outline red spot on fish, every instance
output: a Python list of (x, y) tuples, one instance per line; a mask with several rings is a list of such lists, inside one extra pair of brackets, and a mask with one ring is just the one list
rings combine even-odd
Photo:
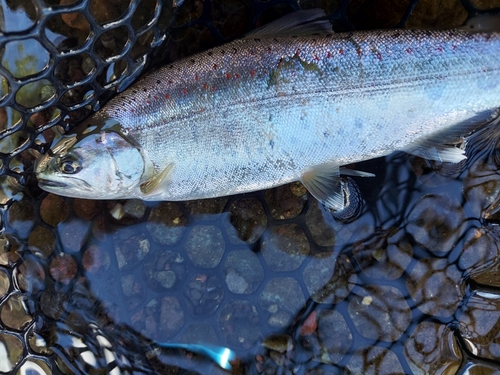
[(295, 53), (296, 56), (300, 56), (300, 51), (301, 53), (300, 49), (297, 49)]
[(168, 83), (169, 84), (173, 84), (173, 81), (169, 80)]
[(382, 56), (380, 52), (378, 50), (377, 52), (377, 56), (378, 60), (382, 60)]
[(158, 100), (158, 97), (156, 95), (152, 97), (155, 98), (153, 99)]
[(455, 45), (453, 45), (452, 48), (454, 50), (458, 47)]
[(358, 56), (360, 56), (362, 52), (361, 49), (357, 49), (356, 52)]
[(204, 106), (202, 109), (201, 107), (201, 112), (204, 112), (205, 110)]
[(203, 85), (203, 89), (205, 89), (206, 91), (207, 87), (207, 83), (204, 83)]
[(230, 73), (226, 73), (226, 78), (229, 79), (231, 78), (231, 74)]
[(212, 86), (212, 91), (216, 91), (216, 87), (214, 86)]
[(235, 73), (235, 78), (240, 78), (240, 75), (237, 73)]
[(199, 78), (198, 75), (195, 75), (194, 79), (196, 80), (194, 81), (198, 81)]
[(131, 109), (130, 112), (133, 113), (136, 111), (133, 109)]
[(411, 48), (407, 48), (406, 51), (409, 55), (410, 54), (413, 52)]
[(315, 61), (319, 61), (319, 57), (316, 55), (315, 54), (313, 58)]
[(443, 48), (440, 46), (436, 49), (440, 52), (443, 52)]
[(212, 67), (214, 70), (217, 69), (217, 65), (215, 64), (214, 63)]
[(269, 47), (268, 46), (267, 52), (270, 53), (272, 52), (272, 49)]
[(277, 68), (279, 68), (281, 64), (283, 59), (282, 58), (278, 61), (277, 66)]
[(342, 56), (344, 54), (344, 50), (341, 48), (340, 50), (339, 48), (339, 52)]
[(165, 94), (165, 98), (168, 99), (170, 98), (170, 95), (169, 94)]
[(255, 76), (255, 72), (256, 71), (252, 70), (250, 72), (251, 77), (254, 77)]
[(329, 50), (327, 53), (327, 58), (331, 58), (331, 54)]
[(183, 94), (186, 95), (187, 93), (187, 88), (184, 88), (183, 90)]
[(150, 101), (148, 100), (146, 100), (146, 104), (150, 104)]

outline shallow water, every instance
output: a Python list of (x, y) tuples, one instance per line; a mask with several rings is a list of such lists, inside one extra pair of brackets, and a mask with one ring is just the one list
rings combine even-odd
[[(496, 140), (478, 140), (467, 151), (469, 159), (461, 166), (439, 165), (402, 153), (355, 166), (378, 177), (357, 180), (364, 203), (358, 218), (347, 223), (334, 220), (298, 183), (263, 192), (204, 201), (147, 203), (136, 201), (91, 201), (63, 198), (40, 191), (28, 176), (25, 191), (16, 194), (17, 184), (12, 184), (13, 203), (4, 211), (0, 263), (0, 323), (4, 328), (0, 342), (0, 371), (26, 373), (147, 373), (224, 373), (213, 362), (195, 353), (157, 348), (153, 341), (213, 344), (233, 349), (239, 357), (233, 364), (233, 373), (362, 374), (491, 374), (500, 372), (500, 264), (498, 210), (500, 196), (499, 149)], [(169, 49), (172, 59), (208, 47), (212, 39), (234, 37), (291, 6), (236, 1), (204, 3), (213, 15), (207, 19), (202, 3), (188, 1), (181, 10)], [(394, 27), (405, 14), (404, 8), (383, 0), (376, 5), (352, 1), (347, 9), (348, 20), (358, 28)], [(439, 8), (416, 6), (408, 25), (446, 27), (463, 23), (467, 13), (453, 2), (442, 1)], [(347, 27), (345, 15), (336, 26)], [(370, 15), (376, 10), (387, 10), (376, 14), (377, 24)], [(207, 20), (217, 28), (212, 35)], [(252, 9), (256, 19), (246, 21)]]

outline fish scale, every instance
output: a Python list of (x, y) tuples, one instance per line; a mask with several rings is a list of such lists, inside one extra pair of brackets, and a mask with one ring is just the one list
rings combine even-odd
[[(474, 34), (462, 31), (436, 31), (395, 30), (306, 36), (247, 37), (166, 66), (140, 80), (137, 84), (112, 100), (83, 126), (111, 120), (139, 146), (147, 162), (151, 161), (155, 171), (146, 172), (133, 188), (113, 197), (152, 200), (185, 200), (215, 197), (269, 188), (304, 178), (309, 173), (321, 189), (329, 184), (330, 175), (317, 167), (326, 166), (336, 167), (386, 155), (398, 149), (422, 155), (417, 142), (439, 135), (441, 142), (470, 132), (470, 126), (461, 126), (479, 118), (485, 123), (500, 105), (500, 39), (498, 34)], [(140, 189), (141, 183), (164, 170), (171, 167), (158, 183), (159, 189), (145, 193)], [(305, 184), (314, 195), (324, 202), (326, 197)]]

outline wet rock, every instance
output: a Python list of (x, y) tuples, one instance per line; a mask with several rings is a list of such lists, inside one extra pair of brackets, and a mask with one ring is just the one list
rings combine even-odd
[(430, 374), (455, 374), (459, 368), (462, 361), (462, 354), (456, 338), (451, 330), (447, 326), (432, 322), (421, 322), (415, 329), (404, 345), (405, 347), (404, 354), (413, 373)]
[(162, 336), (168, 339), (172, 337), (181, 329), (184, 324), (184, 313), (182, 308), (177, 298), (169, 296), (163, 298), (161, 303), (160, 318), (159, 320), (160, 324), (159, 329), (161, 330)]
[(483, 227), (479, 228), (473, 228), (468, 234), (458, 261), (458, 267), (466, 272), (472, 280), (480, 284), (496, 287), (500, 287), (500, 279), (498, 276), (500, 273), (500, 249), (498, 245), (500, 242), (500, 231), (495, 227)]
[(411, 311), (404, 297), (398, 289), (394, 287), (379, 285), (367, 285), (359, 289), (359, 290), (353, 298), (349, 301), (348, 310), (349, 315), (357, 330), (361, 335), (369, 339), (388, 341), (393, 342), (399, 339), (411, 323), (412, 317)]
[(134, 199), (130, 199), (132, 200), (127, 200), (123, 206), (123, 209), (125, 216), (130, 218), (139, 220), (143, 218), (145, 214), (146, 210), (146, 206), (142, 200)]
[(492, 9), (500, 7), (500, 0), (471, 0), (472, 5), (477, 9), (484, 10)]
[(268, 267), (274, 271), (290, 271), (298, 269), (309, 253), (310, 247), (307, 239), (301, 228), (295, 224), (287, 224), (274, 227), (265, 235), (261, 246), (261, 250)]
[(29, 331), (28, 336), (28, 340), (27, 344), (28, 344), (30, 349), (35, 353), (41, 354), (44, 355), (50, 355), (54, 352), (53, 351), (47, 344), (47, 343), (43, 337), (32, 328)]
[(145, 289), (140, 280), (135, 275), (129, 274), (121, 277), (121, 282), (123, 294), (126, 301), (126, 305), (127, 309), (132, 310), (136, 309), (144, 300), (146, 298)]
[(273, 218), (279, 220), (290, 219), (298, 216), (302, 211), (307, 200), (307, 191), (299, 181), (291, 184), (280, 186), (273, 189), (269, 189), (265, 191), (265, 200), (269, 208), (269, 210)]
[(255, 306), (248, 301), (242, 300), (231, 300), (221, 311), (218, 321), (222, 335), (230, 347), (244, 349), (250, 348), (259, 338), (261, 334), (261, 324), (258, 313)]
[(183, 235), (187, 224), (187, 219), (184, 215), (178, 204), (170, 202), (163, 202), (152, 208), (146, 226), (154, 241), (164, 245), (173, 245), (179, 242)]
[(185, 289), (184, 295), (187, 297), (187, 303), (190, 313), (196, 316), (207, 316), (211, 315), (216, 311), (224, 297), (224, 290), (221, 281), (215, 276), (206, 277), (208, 276), (203, 274), (198, 274), (191, 278)]
[(34, 207), (32, 203), (26, 199), (22, 199), (13, 203), (7, 212), (7, 221), (8, 225), (12, 228), (13, 232), (18, 235), (22, 238), (26, 238), (34, 224), (35, 213), (34, 212)]
[(354, 375), (373, 375), (380, 374), (405, 375), (405, 371), (403, 369), (401, 364), (398, 359), (397, 355), (391, 350), (375, 346), (370, 346), (368, 347), (362, 347), (356, 350), (347, 364), (345, 370), (345, 374)]
[(46, 274), (45, 269), (39, 261), (37, 257), (25, 257), (23, 262), (16, 270), (14, 274), (17, 284), (21, 291), (29, 293), (31, 295), (37, 293), (45, 288)]
[(250, 250), (236, 250), (229, 254), (224, 264), (225, 279), (228, 289), (232, 292), (238, 294), (249, 294), (254, 292), (260, 285), (264, 277), (263, 269), (255, 253)]
[(150, 288), (163, 292), (166, 285), (170, 285), (174, 278), (171, 272), (165, 274), (165, 271), (172, 271), (175, 275), (175, 281), (173, 285), (168, 288), (173, 288), (178, 283), (182, 281), (186, 272), (186, 266), (183, 258), (178, 252), (162, 251), (153, 254), (143, 266), (143, 271), (146, 280)]
[(324, 363), (339, 363), (344, 357), (349, 350), (353, 340), (353, 336), (343, 316), (337, 311), (324, 310), (318, 314), (318, 338), (322, 354), (318, 360)]
[(318, 203), (315, 199), (311, 204), (307, 212), (306, 217), (306, 224), (315, 243), (321, 246), (333, 246), (335, 243), (335, 236), (336, 230), (340, 229), (340, 225), (334, 220), (332, 216), (326, 217), (324, 213), (318, 206)]
[(362, 0), (357, 0), (353, 1), (350, 1), (347, 10), (347, 15), (354, 26), (356, 30), (369, 30), (395, 27), (403, 17), (410, 3), (410, 0), (376, 0), (372, 1)]
[(273, 334), (268, 336), (262, 341), (261, 345), (266, 348), (276, 351), (280, 353), (284, 353), (293, 349), (294, 345), (292, 337), (288, 335), (284, 334)]
[(196, 200), (184, 202), (184, 205), (189, 214), (197, 219), (210, 220), (217, 220), (222, 212), (228, 201), (228, 198), (224, 197), (208, 199)]
[(144, 234), (140, 233), (124, 240), (119, 237), (126, 237), (130, 233), (134, 232), (125, 231), (122, 233), (115, 233), (115, 253), (119, 269), (131, 269), (145, 258), (149, 254), (151, 245), (148, 239)]
[(356, 243), (353, 247), (353, 255), (360, 266), (363, 273), (370, 277), (381, 279), (386, 279), (393, 280), (401, 277), (412, 259), (413, 253), (413, 248), (403, 232), (395, 228), (390, 228), (373, 237), (370, 241)]
[(90, 221), (92, 219), (101, 211), (102, 203), (103, 202), (95, 200), (79, 199), (74, 199), (73, 204), (73, 209), (76, 215), (80, 218), (86, 221)]
[(218, 266), (224, 253), (225, 247), (225, 243), (221, 232), (216, 226), (210, 226), (198, 225), (191, 230), (188, 235), (184, 246), (186, 253), (195, 266), (203, 268), (214, 268)]
[(278, 327), (283, 328), (289, 325), (294, 317), (303, 306), (305, 303), (305, 299), (299, 284), (296, 280), (290, 277), (274, 278), (268, 282), (259, 296), (260, 305), (263, 310), (268, 312), (268, 324), (273, 327)]
[(176, 279), (176, 275), (174, 271), (168, 270), (166, 271), (160, 271), (155, 274), (155, 277), (159, 284), (161, 286), (164, 288), (169, 289), (173, 287), (175, 283)]
[(3, 299), (6, 295), (9, 290), (10, 286), (10, 278), (8, 274), (2, 270), (0, 268), (0, 299)]
[(225, 225), (231, 242), (239, 245), (242, 241), (248, 243), (255, 243), (261, 236), (267, 226), (267, 218), (263, 206), (257, 199), (251, 198), (243, 198), (237, 200), (230, 205), (229, 212), (230, 213), (229, 222)]
[(84, 251), (82, 259), (82, 263), (85, 270), (90, 273), (100, 275), (107, 271), (110, 265), (110, 258), (108, 252), (97, 245), (91, 245)]
[(91, 223), (76, 219), (65, 222), (59, 224), (58, 229), (59, 237), (65, 251), (69, 253), (75, 253), (80, 251), (87, 238), (90, 224)]
[(23, 352), (23, 344), (19, 338), (13, 335), (6, 332), (0, 332), (0, 344), (5, 348), (6, 348), (4, 360), (0, 361), (0, 371), (5, 373), (9, 373), (22, 360)]
[(52, 277), (55, 281), (60, 282), (64, 284), (69, 284), (76, 275), (78, 269), (76, 259), (75, 261), (74, 257), (68, 254), (60, 254), (53, 258), (50, 264), (50, 273)]
[(478, 291), (468, 299), (464, 309), (458, 313), (459, 331), (466, 349), (479, 357), (492, 360), (497, 362), (500, 355), (500, 294)]
[(429, 194), (423, 197), (415, 206), (408, 217), (407, 232), (412, 235), (417, 243), (423, 247), (437, 254), (445, 254), (451, 250), (456, 244), (463, 233), (465, 221), (465, 215), (459, 202), (452, 201), (444, 196)]
[(33, 302), (31, 301), (25, 296), (18, 294), (11, 294), (6, 301), (2, 304), (0, 312), (0, 318), (2, 319), (2, 323), (7, 327), (19, 331), (25, 328), (33, 321), (33, 317), (30, 311), (34, 312), (33, 307)]
[(11, 267), (15, 265), (20, 258), (20, 253), (22, 250), (22, 246), (18, 239), (14, 236), (7, 234), (3, 234), (5, 235), (0, 235), (0, 265)]
[(303, 272), (303, 280), (312, 299), (319, 303), (337, 303), (345, 299), (357, 282), (357, 276), (348, 257), (344, 254), (340, 254), (336, 257), (333, 253), (323, 253), (314, 256), (307, 265)]
[(28, 238), (28, 246), (31, 251), (40, 251), (44, 256), (48, 258), (52, 254), (55, 249), (55, 238), (53, 233), (48, 229), (42, 226), (38, 225), (31, 232)]
[(454, 264), (449, 264), (447, 259), (429, 258), (424, 258), (419, 260), (412, 270), (407, 280), (407, 288), (410, 295), (418, 308), (426, 314), (442, 317), (448, 317), (454, 314), (464, 294), (464, 285), (462, 285), (462, 274)]
[(67, 219), (69, 212), (67, 201), (63, 198), (59, 196), (52, 194), (48, 194), (44, 199), (41, 204), (40, 209), (40, 215), (43, 221), (50, 226), (55, 227), (61, 222)]
[(408, 28), (424, 28), (447, 29), (457, 27), (463, 24), (467, 17), (467, 12), (463, 5), (459, 1), (451, 0), (421, 0), (415, 7), (405, 26)]

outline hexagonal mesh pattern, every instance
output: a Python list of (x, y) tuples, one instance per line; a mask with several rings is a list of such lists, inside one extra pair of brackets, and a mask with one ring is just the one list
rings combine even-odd
[[(471, 295), (461, 309), (465, 286), (461, 282), (461, 273), (470, 272), (474, 283), (491, 284), (492, 270), (473, 266), (491, 263), (500, 234), (489, 226), (475, 227), (460, 205), (461, 185), (456, 196), (435, 194), (435, 184), (444, 183), (439, 175), (431, 181), (422, 173), (418, 192), (414, 180), (397, 180), (385, 186), (376, 203), (386, 208), (386, 216), (367, 213), (356, 222), (343, 225), (327, 219), (298, 183), (240, 197), (178, 203), (164, 202), (151, 206), (136, 201), (98, 202), (64, 198), (41, 192), (28, 182), (24, 198), (14, 203), (5, 216), (7, 232), (0, 240), (0, 342), (0, 372), (53, 374), (102, 373), (166, 374), (183, 372), (176, 365), (203, 373), (214, 364), (182, 351), (170, 351), (149, 346), (152, 340), (196, 341), (200, 339), (231, 347), (243, 355), (248, 348), (254, 350), (246, 365), (235, 366), (234, 373), (293, 373), (298, 366), (312, 374), (336, 374), (348, 367), (352, 373), (433, 373), (435, 364), (465, 370), (466, 361), (456, 342), (466, 340), (481, 349), (474, 362), (486, 357), (483, 368), (494, 368), (496, 337), (490, 342), (477, 335), (488, 309), (499, 311), (498, 302), (487, 304), (487, 294)], [(72, 125), (88, 115), (97, 101), (104, 101), (117, 89), (127, 85), (149, 64), (150, 52), (164, 40), (166, 31), (173, 21), (172, 7), (158, 0), (36, 1), (25, 0), (3, 8), (4, 18), (16, 20), (16, 6), (27, 15), (22, 22), (0, 22), (0, 73), (2, 77), (0, 119), (1, 172), (5, 178), (21, 179), (34, 158), (25, 151), (30, 147), (41, 149), (52, 137), (50, 128), (56, 124)], [(178, 15), (169, 46), (161, 52), (171, 61), (230, 39), (295, 9), (324, 7), (338, 30), (383, 28), (399, 26), (447, 28), (461, 25), (470, 13), (489, 7), (482, 1), (431, 0), (407, 1), (375, 0), (328, 1), (186, 0)], [(464, 182), (468, 195), (478, 197), (484, 174), (478, 165), (477, 174)], [(395, 157), (387, 173), (402, 177), (408, 162)], [(445, 298), (436, 298), (435, 289), (446, 290)], [(405, 217), (388, 217), (399, 208)], [(435, 232), (449, 234), (436, 239)]]
[(174, 20), (172, 2), (150, 0), (82, 1), (60, 0), (55, 1), (28, 0), (2, 6), (3, 14), (2, 34), (0, 38), (0, 76), (1, 80), (0, 127), (0, 155), (2, 162), (0, 173), (20, 178), (25, 167), (30, 165), (30, 155), (22, 152), (30, 147), (37, 147), (51, 141), (52, 135), (47, 130), (55, 124), (66, 126), (76, 123), (87, 116), (98, 101), (105, 101), (109, 94), (130, 83), (144, 69), (153, 50), (165, 40), (167, 28)]

